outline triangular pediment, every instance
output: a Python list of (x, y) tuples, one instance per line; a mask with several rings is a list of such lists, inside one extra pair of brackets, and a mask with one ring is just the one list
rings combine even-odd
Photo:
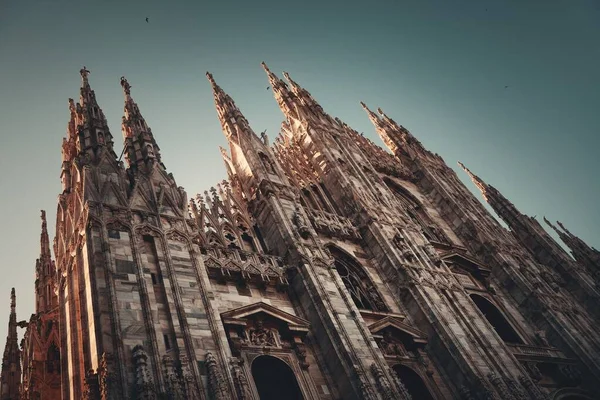
[(247, 320), (259, 314), (264, 313), (286, 324), (290, 330), (297, 330), (308, 331), (310, 324), (307, 320), (280, 310), (270, 305), (263, 302), (256, 303), (225, 312), (221, 314), (224, 324), (240, 324), (245, 325)]
[(131, 208), (134, 209), (146, 211), (153, 211), (152, 202), (148, 198), (145, 192), (144, 194), (143, 186), (137, 183), (130, 198), (129, 203)]
[(398, 318), (391, 316), (389, 316), (384, 318), (369, 325), (369, 329), (371, 333), (376, 334), (383, 330), (387, 328), (391, 328), (401, 332), (410, 336), (412, 340), (416, 343), (427, 343), (427, 339), (426, 334), (419, 330), (403, 322)]
[(121, 193), (118, 187), (111, 181), (107, 180), (104, 185), (100, 194), (101, 201), (105, 204), (108, 204), (118, 206), (126, 206), (126, 202)]
[(481, 262), (465, 254), (460, 253), (455, 251), (451, 251), (447, 253), (442, 255), (441, 260), (448, 261), (457, 266), (464, 271), (477, 276), (485, 277), (489, 275), (491, 271), (488, 267), (484, 266)]

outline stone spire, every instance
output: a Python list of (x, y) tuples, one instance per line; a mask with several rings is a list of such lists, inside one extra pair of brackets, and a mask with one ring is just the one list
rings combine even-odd
[(366, 112), (370, 120), (374, 125), (379, 136), (393, 154), (398, 155), (402, 153), (412, 158), (435, 158), (438, 157), (434, 155), (423, 146), (420, 141), (403, 126), (397, 123), (383, 112), (381, 108), (377, 108), (379, 115), (372, 111), (361, 101), (361, 105)]
[(63, 189), (68, 191), (70, 189), (65, 179), (68, 173), (64, 173), (70, 162), (77, 158), (83, 163), (89, 162), (98, 158), (102, 153), (101, 149), (107, 150), (116, 159), (113, 149), (113, 139), (109, 129), (105, 115), (97, 102), (94, 90), (91, 89), (89, 82), (90, 71), (84, 66), (80, 71), (82, 81), (80, 89), (79, 103), (70, 98), (68, 102), (70, 117), (67, 127), (67, 137), (63, 139), (62, 152), (63, 168)]
[(544, 216), (544, 221), (557, 233), (560, 238), (569, 248), (573, 256), (578, 262), (586, 267), (592, 274), (596, 276), (600, 275), (600, 251), (590, 246), (580, 238), (573, 234), (559, 221), (555, 222), (559, 225), (560, 229), (552, 224)]
[(228, 168), (229, 179), (233, 182), (237, 179), (247, 196), (251, 194), (254, 187), (258, 187), (263, 180), (270, 180), (272, 176), (279, 176), (279, 180), (285, 181), (284, 174), (267, 143), (264, 131), (261, 139), (254, 133), (247, 120), (230, 96), (224, 92), (216, 82), (211, 74), (207, 72), (207, 77), (212, 86), (217, 113), (225, 135), (228, 140), (231, 152), (229, 157), (225, 151), (221, 152)]
[(376, 131), (382, 140), (385, 144), (390, 150), (393, 154), (397, 154), (402, 147), (402, 139), (396, 130), (388, 129), (384, 120), (380, 118), (377, 114), (370, 110), (364, 102), (360, 102), (361, 106), (366, 112), (370, 120), (376, 128)]
[(0, 376), (1, 385), (0, 388), (0, 400), (17, 400), (19, 397), (19, 388), (21, 375), (20, 354), (18, 343), (16, 312), (16, 301), (15, 288), (11, 289), (11, 310), (9, 320), (8, 334), (2, 362), (2, 370)]
[(243, 132), (255, 135), (249, 125), (247, 120), (236, 105), (232, 98), (216, 83), (211, 73), (207, 72), (206, 73), (207, 78), (211, 84), (217, 113), (223, 130), (228, 139), (234, 139), (237, 143), (239, 140), (238, 133)]
[(458, 165), (466, 172), (472, 181), (481, 192), (485, 200), (489, 203), (488, 195), (488, 191), (490, 187), (482, 180), (476, 175), (471, 172), (464, 164), (459, 161), (458, 160)]
[(54, 289), (55, 276), (56, 272), (55, 264), (51, 257), (49, 238), (47, 228), (46, 213), (42, 209), (41, 214), (42, 222), (40, 244), (40, 256), (36, 262), (36, 313), (48, 312), (58, 305), (58, 301)]
[(122, 76), (120, 82), (123, 89), (125, 98), (124, 113), (122, 120), (122, 131), (124, 139), (125, 157), (128, 163), (129, 167), (135, 170), (150, 171), (156, 165), (161, 166), (164, 170), (165, 168), (161, 161), (160, 150), (152, 133), (141, 113), (137, 105), (131, 96), (131, 86), (125, 78)]
[(518, 235), (524, 224), (526, 225), (531, 218), (521, 213), (512, 202), (507, 199), (494, 187), (486, 183), (480, 178), (469, 170), (465, 165), (458, 161), (459, 166), (464, 169), (478, 189), (481, 191), (483, 197), (501, 219), (505, 221), (508, 226)]
[(300, 117), (300, 110), (302, 105), (294, 93), (288, 88), (287, 84), (273, 73), (263, 61), (261, 64), (267, 75), (271, 86), (270, 86), (276, 100), (281, 110), (286, 116), (296, 118)]
[(287, 72), (283, 72), (284, 77), (289, 83), (290, 88), (292, 92), (303, 106), (303, 109), (319, 117), (332, 118), (327, 114), (326, 114), (321, 106), (308, 91), (295, 82), (290, 76)]

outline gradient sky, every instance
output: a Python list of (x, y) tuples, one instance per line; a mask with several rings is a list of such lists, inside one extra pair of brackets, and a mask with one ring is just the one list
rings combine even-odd
[[(278, 75), (284, 70), (314, 95), (325, 110), (382, 144), (358, 102), (381, 108), (458, 171), (458, 159), (489, 183), (494, 185), (524, 213), (560, 221), (594, 247), (600, 248), (599, 175), (600, 170), (598, 118), (600, 107), (600, 6), (597, 0), (427, 1), (260, 1), (129, 1), (0, 0), (0, 189), (0, 269), (0, 335), (8, 320), (10, 287), (16, 287), (18, 319), (27, 319), (34, 310), (34, 267), (39, 251), (40, 209), (47, 209), (51, 238), (55, 227), (56, 198), (60, 190), (60, 147), (68, 119), (67, 98), (78, 98), (82, 65), (91, 71), (90, 82), (108, 119), (119, 154), (122, 140), (120, 125), (124, 101), (118, 78), (125, 74), (132, 86), (132, 93), (160, 145), (164, 163), (190, 195), (207, 189), (226, 176), (217, 145), (226, 145), (215, 112), (210, 87), (203, 74), (208, 70), (235, 100), (257, 133), (265, 129), (272, 139), (283, 120), (259, 63), (264, 60)], [(462, 172), (458, 173), (473, 191), (477, 190)]]

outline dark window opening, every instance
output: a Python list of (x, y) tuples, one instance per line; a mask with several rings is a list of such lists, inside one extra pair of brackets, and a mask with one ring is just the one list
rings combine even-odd
[(521, 344), (524, 343), (506, 319), (500, 310), (489, 301), (479, 295), (471, 294), (470, 297), (484, 316), (504, 342)]
[(153, 285), (156, 285), (158, 283), (157, 279), (156, 274), (152, 273), (151, 274), (150, 273)]
[(168, 335), (164, 334), (163, 336), (165, 347), (167, 351), (171, 349), (171, 346), (170, 341)]
[(110, 229), (109, 228), (108, 233), (109, 238), (116, 239), (120, 239), (120, 232), (118, 230), (114, 230)]
[(408, 367), (398, 364), (393, 367), (393, 369), (404, 386), (413, 399), (424, 400), (433, 400), (433, 397), (427, 388), (424, 382), (421, 378), (415, 371)]
[(47, 353), (46, 364), (46, 371), (49, 373), (60, 373), (60, 352), (57, 346), (53, 342), (49, 348)]
[(260, 400), (279, 400), (283, 399), (290, 400), (304, 400), (297, 380), (291, 368), (284, 362), (276, 357), (268, 356), (259, 356), (253, 361), (251, 369), (253, 378), (259, 395)]
[(244, 246), (244, 250), (252, 252), (256, 252), (256, 246), (255, 246), (253, 238), (246, 232), (244, 232), (241, 237)]

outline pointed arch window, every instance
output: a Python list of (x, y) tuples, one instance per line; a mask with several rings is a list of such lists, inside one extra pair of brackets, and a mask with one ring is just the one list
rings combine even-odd
[(493, 304), (488, 300), (481, 296), (474, 294), (470, 294), (470, 297), (477, 307), (482, 313), (486, 319), (504, 342), (509, 343), (522, 344), (523, 341), (507, 320), (501, 311)]
[(398, 184), (387, 178), (384, 181), (398, 199), (404, 206), (408, 215), (415, 224), (421, 227), (424, 235), (427, 239), (439, 242), (449, 243), (449, 240), (441, 229), (437, 227), (430, 216), (416, 197)]
[(47, 353), (46, 362), (46, 369), (48, 373), (60, 373), (60, 352), (58, 348), (54, 342), (50, 346)]
[(375, 311), (386, 311), (388, 310), (379, 294), (377, 290), (358, 261), (341, 250), (334, 246), (329, 246), (328, 248), (335, 260), (335, 267), (357, 308)]

